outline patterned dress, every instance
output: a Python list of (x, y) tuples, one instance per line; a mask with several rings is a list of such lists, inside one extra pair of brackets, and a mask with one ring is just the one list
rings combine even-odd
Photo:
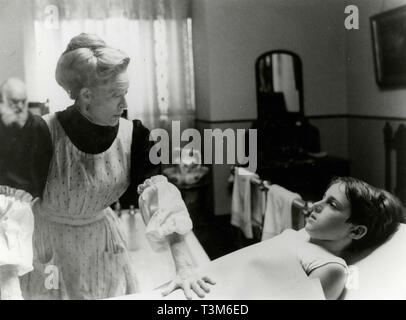
[(122, 295), (136, 292), (136, 282), (130, 266), (128, 254), (123, 236), (118, 226), (118, 220), (109, 206), (116, 201), (127, 189), (130, 183), (131, 151), (133, 123), (121, 118), (116, 138), (107, 150), (98, 154), (88, 154), (78, 149), (71, 141), (55, 114), (45, 117), (52, 137), (53, 155), (49, 169), (47, 182), (42, 199), (35, 203), (33, 208), (35, 219), (34, 240), (34, 270), (23, 281), (22, 289), (25, 299), (98, 299)]

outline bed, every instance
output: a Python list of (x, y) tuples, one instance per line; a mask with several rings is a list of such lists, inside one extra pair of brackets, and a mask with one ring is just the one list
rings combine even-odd
[[(253, 299), (266, 300), (324, 300), (324, 295), (319, 281), (307, 277), (297, 260), (292, 256), (283, 236), (258, 243), (229, 254), (216, 260), (210, 261), (194, 234), (190, 233), (186, 238), (196, 266), (203, 273), (212, 277), (217, 283), (204, 299), (217, 300), (249, 300)], [(346, 300), (383, 299), (406, 299), (406, 224), (401, 224), (397, 232), (385, 243), (373, 251), (358, 257), (350, 267), (350, 272), (345, 290), (340, 299)], [(120, 297), (114, 299), (139, 300), (159, 299), (180, 300), (185, 299), (182, 290), (177, 290), (165, 298), (161, 296), (164, 286), (175, 274), (175, 269), (169, 251), (155, 252), (150, 247), (146, 238), (138, 238), (138, 244), (136, 248), (131, 246), (135, 239), (129, 238), (132, 260), (139, 280), (141, 292), (137, 294)], [(133, 219), (138, 228), (143, 228), (142, 217), (127, 217), (123, 218), (123, 225), (126, 229), (125, 233), (129, 236), (129, 219)]]
[[(239, 250), (217, 259), (197, 266), (201, 273), (209, 276), (218, 283), (211, 287), (211, 292), (203, 299), (216, 300), (249, 300), (253, 299), (302, 300), (322, 300), (324, 297), (319, 280), (312, 280), (307, 277), (294, 255), (290, 254), (289, 249), (283, 237), (277, 237)], [(177, 290), (163, 299), (162, 295), (163, 286), (153, 289), (149, 289), (137, 294), (120, 297), (115, 299), (138, 300), (158, 299), (181, 300), (185, 299), (182, 290)]]
[(378, 300), (397, 299), (406, 300), (406, 224), (401, 224), (397, 232), (385, 243), (366, 255), (357, 257), (357, 261), (351, 264), (350, 269), (349, 281), (347, 281), (347, 288), (340, 299), (349, 300), (364, 300), (369, 299)]

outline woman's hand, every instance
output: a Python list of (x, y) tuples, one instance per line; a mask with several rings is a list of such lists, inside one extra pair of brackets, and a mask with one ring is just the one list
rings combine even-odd
[(166, 296), (175, 290), (179, 288), (183, 289), (186, 298), (190, 300), (192, 297), (192, 290), (196, 293), (199, 298), (204, 298), (206, 294), (210, 292), (209, 284), (214, 285), (215, 283), (212, 279), (207, 276), (202, 276), (197, 273), (194, 268), (188, 267), (184, 268), (178, 272), (176, 277), (168, 286), (165, 291), (161, 292), (163, 296)]
[(182, 288), (187, 299), (192, 299), (192, 290), (202, 299), (210, 290), (208, 283), (213, 285), (216, 283), (207, 276), (201, 276), (195, 269), (188, 246), (186, 244), (184, 235), (174, 233), (167, 236), (167, 237), (173, 257), (177, 273), (176, 277), (169, 285), (163, 293), (164, 297), (178, 288)]

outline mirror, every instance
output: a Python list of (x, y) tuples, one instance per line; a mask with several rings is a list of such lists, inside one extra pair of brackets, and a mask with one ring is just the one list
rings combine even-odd
[(290, 113), (304, 115), (303, 98), (302, 71), (302, 65), (301, 60), (297, 54), (286, 50), (277, 50), (264, 53), (256, 60), (256, 77), (258, 118), (280, 115)]

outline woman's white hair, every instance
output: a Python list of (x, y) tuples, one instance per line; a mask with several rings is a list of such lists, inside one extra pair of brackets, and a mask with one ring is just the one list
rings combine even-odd
[(55, 74), (57, 83), (65, 89), (72, 99), (76, 100), (82, 88), (93, 88), (106, 83), (127, 69), (130, 59), (124, 52), (110, 47), (100, 38), (96, 35), (82, 33), (76, 37), (72, 38), (66, 50), (59, 59)]

